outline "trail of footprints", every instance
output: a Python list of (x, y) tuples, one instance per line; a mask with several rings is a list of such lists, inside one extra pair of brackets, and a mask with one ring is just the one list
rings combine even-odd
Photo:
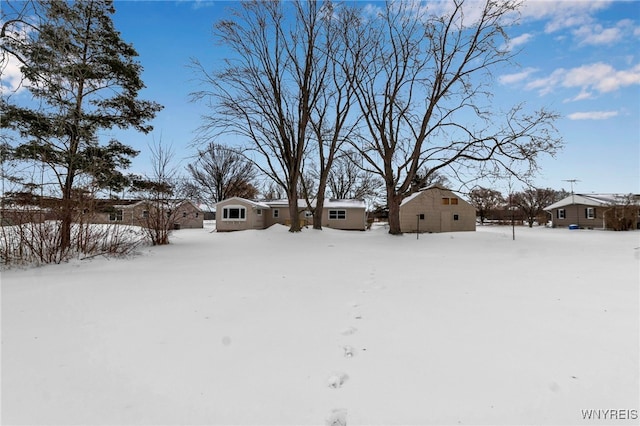
[[(332, 410), (326, 418), (326, 426), (347, 426), (347, 410), (344, 408), (338, 408)], [(332, 373), (331, 373), (327, 379), (327, 387), (334, 389), (340, 389), (349, 379), (349, 375), (345, 372), (337, 371)], [(348, 359), (355, 357), (357, 353), (357, 349), (350, 345), (342, 345), (343, 356)], [(356, 327), (350, 326), (341, 330), (340, 334), (344, 336), (353, 336), (358, 330)], [(358, 313), (357, 309), (360, 305), (357, 303), (350, 303), (350, 305), (355, 311), (353, 318), (356, 320), (361, 320), (363, 316)], [(375, 284), (374, 272), (370, 272), (370, 283), (371, 285)], [(361, 293), (367, 293), (367, 289), (361, 289)], [(385, 288), (383, 287), (372, 287), (375, 288)], [(363, 351), (367, 349), (362, 348)]]

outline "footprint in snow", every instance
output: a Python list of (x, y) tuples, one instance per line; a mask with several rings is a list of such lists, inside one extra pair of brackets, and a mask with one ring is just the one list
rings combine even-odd
[(353, 358), (351, 357), (355, 356), (356, 350), (352, 346), (346, 345), (347, 346), (343, 346), (344, 357), (349, 358)]
[(346, 382), (349, 378), (349, 377), (346, 373), (340, 372), (335, 372), (331, 374), (327, 380), (327, 383), (328, 387), (335, 389), (341, 388)]
[(347, 327), (341, 331), (341, 334), (346, 336), (355, 334), (357, 332), (357, 328), (353, 327)]
[(325, 424), (327, 426), (347, 426), (346, 420), (347, 414), (347, 410), (343, 408), (338, 408), (340, 409), (335, 409), (327, 416)]

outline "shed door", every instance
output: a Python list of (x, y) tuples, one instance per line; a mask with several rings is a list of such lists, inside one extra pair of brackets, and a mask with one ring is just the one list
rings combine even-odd
[(450, 212), (441, 212), (440, 232), (450, 232), (451, 230), (451, 216)]

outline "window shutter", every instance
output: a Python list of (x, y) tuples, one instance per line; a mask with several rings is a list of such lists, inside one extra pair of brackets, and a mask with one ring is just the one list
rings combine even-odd
[(585, 208), (585, 218), (586, 218), (590, 217), (588, 215), (588, 208)]
[(556, 218), (560, 219), (558, 218), (560, 217), (559, 212), (561, 210), (557, 209), (556, 209)]
[(596, 209), (594, 206), (593, 211), (593, 218), (596, 218), (597, 217), (596, 213)]

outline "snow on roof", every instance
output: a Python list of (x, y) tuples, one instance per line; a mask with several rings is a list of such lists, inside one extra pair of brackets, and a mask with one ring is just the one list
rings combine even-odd
[(403, 200), (400, 205), (404, 205), (408, 203), (412, 200), (417, 197), (421, 194), (422, 190), (420, 190), (403, 199)]
[[(627, 195), (615, 194), (597, 194), (573, 194), (568, 196), (563, 199), (544, 208), (547, 211), (575, 204), (591, 206), (597, 207), (602, 206), (607, 206), (622, 203), (624, 199), (626, 199)], [(639, 204), (640, 196), (636, 195), (632, 195), (635, 201), (634, 204)]]
[[(350, 199), (324, 199), (324, 208), (360, 208), (365, 209), (366, 207), (364, 200)], [(288, 199), (281, 199), (279, 200), (266, 201), (265, 203), (272, 207), (277, 207), (288, 206)], [(307, 201), (304, 199), (298, 199), (298, 208), (304, 209), (308, 207)], [(312, 208), (316, 206), (316, 199), (310, 201), (311, 206)]]
[(403, 199), (403, 200), (400, 205), (404, 205), (420, 195), (423, 192), (432, 189), (439, 189), (443, 191), (447, 191), (454, 192), (454, 191), (439, 184), (434, 184), (429, 186), (421, 188), (416, 192)]
[(365, 209), (366, 207), (364, 200), (350, 199), (328, 199), (330, 200), (325, 200), (324, 205), (325, 207), (334, 208), (360, 208)]
[(255, 208), (265, 209), (269, 209), (271, 207), (270, 206), (263, 202), (258, 202), (246, 199), (239, 197), (233, 197), (226, 199), (216, 203), (215, 207), (217, 208), (217, 205), (224, 202), (225, 203), (231, 201), (229, 200), (234, 200), (248, 204)]
[(205, 203), (199, 203), (197, 206), (201, 211), (206, 212), (215, 212), (216, 210), (215, 204), (212, 206), (209, 205)]

